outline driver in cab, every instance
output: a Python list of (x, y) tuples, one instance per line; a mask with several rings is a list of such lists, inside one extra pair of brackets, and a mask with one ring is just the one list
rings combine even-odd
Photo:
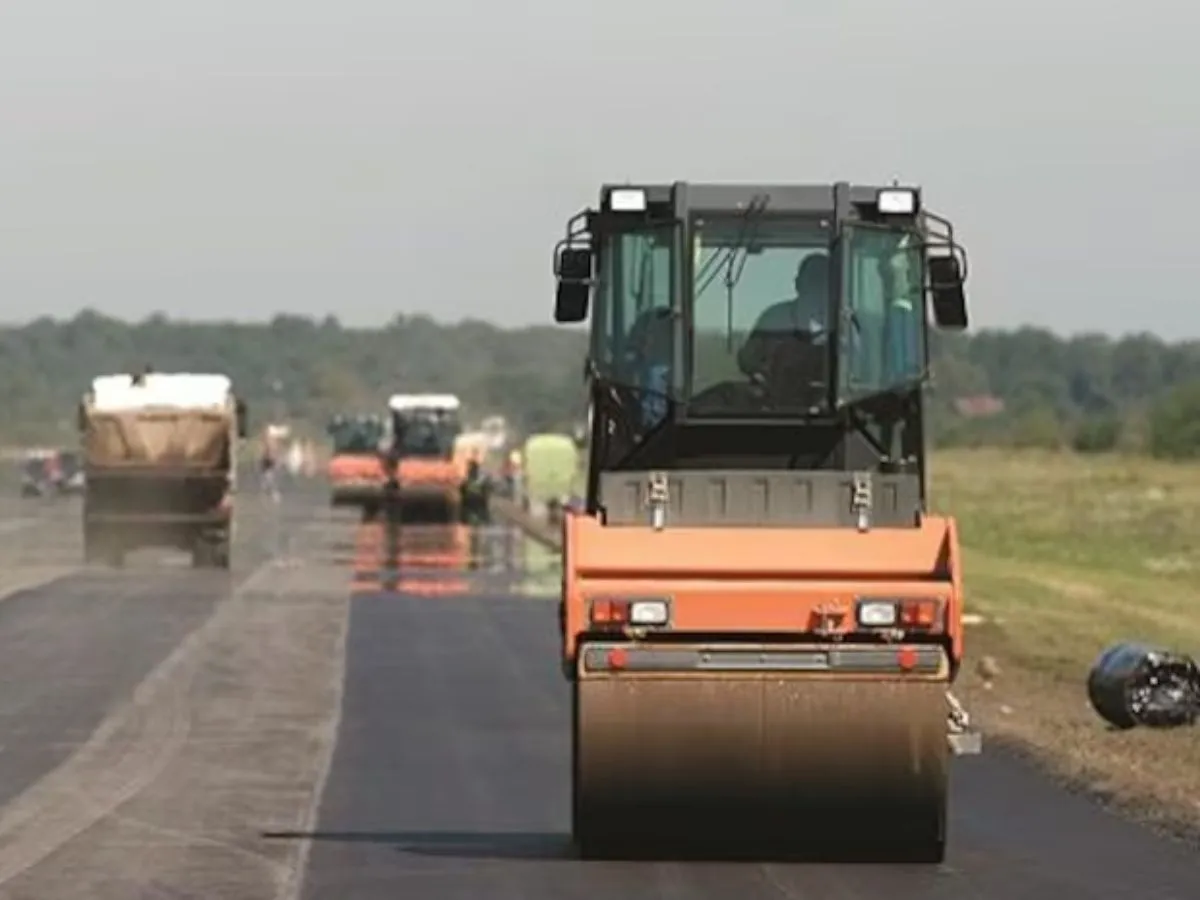
[[(829, 257), (824, 253), (814, 253), (805, 257), (798, 267), (794, 282), (795, 295), (770, 306), (762, 312), (737, 356), (738, 366), (745, 375), (759, 383), (772, 383), (778, 380), (776, 373), (781, 364), (786, 369), (819, 367), (823, 363), (824, 349), (814, 353), (810, 348), (821, 345), (825, 342), (829, 300)], [(791, 384), (790, 389), (801, 388), (800, 384)], [(817, 380), (822, 376), (813, 372)], [(786, 390), (788, 386), (778, 385)]]

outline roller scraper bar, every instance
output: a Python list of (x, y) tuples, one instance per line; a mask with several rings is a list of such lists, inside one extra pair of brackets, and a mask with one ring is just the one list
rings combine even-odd
[(962, 705), (952, 693), (947, 692), (946, 696), (948, 707), (948, 740), (951, 751), (956, 755), (977, 755), (982, 753), (982, 734), (971, 725), (970, 716)]

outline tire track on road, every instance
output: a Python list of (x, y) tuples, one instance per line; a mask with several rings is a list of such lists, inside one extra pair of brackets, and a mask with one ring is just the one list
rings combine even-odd
[(264, 840), (263, 832), (302, 827), (311, 820), (338, 727), (347, 598), (345, 571), (307, 562), (331, 532), (299, 524), (291, 532), (289, 557), (271, 560), (214, 607), (212, 614), (139, 685), (132, 698), (109, 718), (78, 753), (0, 813), (0, 897), (115, 899), (161, 893), (166, 884), (180, 896), (216, 896), (259, 900), (293, 891), (306, 862), (305, 847)]
[(188, 729), (187, 690), (195, 676), (202, 649), (236, 614), (245, 592), (271, 563), (258, 568), (231, 596), (218, 601), (208, 619), (188, 636), (135, 688), (130, 699), (102, 721), (87, 742), (61, 765), (9, 803), (0, 814), (0, 886), (19, 876), (123, 804), (155, 779), (186, 739)]

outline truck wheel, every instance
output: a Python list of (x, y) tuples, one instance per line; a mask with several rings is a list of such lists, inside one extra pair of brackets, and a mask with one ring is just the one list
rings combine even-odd
[(214, 544), (211, 550), (211, 561), (214, 568), (225, 570), (229, 570), (231, 560), (230, 543), (228, 537), (224, 537)]
[(230, 569), (230, 548), (228, 536), (216, 537), (209, 537), (205, 536), (197, 539), (192, 552), (192, 560), (193, 568), (210, 569)]
[(119, 542), (111, 538), (104, 538), (91, 534), (85, 534), (84, 543), (84, 556), (85, 564), (92, 565), (106, 565), (113, 568), (120, 568), (124, 565), (125, 557), (125, 551)]
[(192, 551), (192, 567), (196, 569), (208, 568), (210, 566), (211, 554), (211, 548), (207, 541), (203, 539), (198, 539), (193, 546)]

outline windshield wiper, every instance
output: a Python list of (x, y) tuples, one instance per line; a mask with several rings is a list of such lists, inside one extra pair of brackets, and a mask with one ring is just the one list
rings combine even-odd
[[(727, 313), (726, 351), (731, 353), (733, 345), (733, 292), (743, 272), (749, 256), (749, 247), (756, 233), (761, 214), (769, 203), (769, 195), (761, 194), (754, 196), (742, 214), (742, 221), (736, 239), (725, 250), (724, 257), (718, 251), (703, 267), (699, 277), (707, 276), (701, 286), (693, 291), (693, 298), (699, 297), (715, 278), (723, 268), (725, 272), (723, 282), (726, 289)], [(722, 258), (720, 265), (708, 265), (718, 258)]]
[(695, 275), (694, 284), (703, 280), (703, 284), (694, 289), (693, 296), (697, 297), (704, 292), (727, 262), (732, 264), (734, 255), (748, 246), (753, 236), (750, 226), (757, 221), (770, 202), (769, 194), (758, 194), (753, 197), (741, 215), (741, 222), (738, 234), (732, 243), (720, 249), (702, 265), (701, 270)]

